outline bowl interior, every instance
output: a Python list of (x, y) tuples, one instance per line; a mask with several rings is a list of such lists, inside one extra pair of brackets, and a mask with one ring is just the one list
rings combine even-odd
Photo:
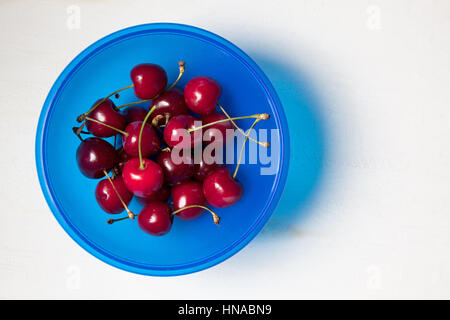
[[(112, 264), (132, 271), (149, 274), (168, 275), (184, 273), (216, 263), (248, 238), (255, 229), (260, 229), (272, 211), (271, 204), (279, 185), (282, 162), (280, 158), (284, 150), (280, 150), (273, 160), (278, 162), (274, 175), (261, 175), (260, 168), (269, 166), (258, 163), (242, 165), (237, 176), (244, 187), (244, 197), (233, 207), (215, 210), (222, 218), (220, 228), (213, 224), (210, 215), (206, 214), (194, 221), (185, 221), (175, 218), (171, 232), (164, 237), (152, 237), (139, 230), (136, 222), (129, 220), (109, 226), (105, 221), (112, 216), (101, 211), (95, 199), (94, 192), (98, 180), (91, 180), (81, 174), (76, 163), (75, 154), (79, 141), (70, 129), (76, 124), (76, 116), (85, 111), (99, 98), (117, 89), (131, 84), (129, 74), (134, 65), (149, 61), (163, 66), (168, 74), (170, 84), (178, 74), (177, 60), (186, 60), (186, 72), (179, 83), (182, 88), (189, 79), (199, 75), (206, 75), (214, 78), (221, 84), (223, 91), (220, 102), (232, 116), (237, 116), (265, 112), (272, 116), (270, 120), (259, 122), (258, 129), (279, 129), (282, 121), (278, 108), (263, 81), (237, 52), (230, 49), (231, 44), (220, 43), (194, 31), (179, 30), (175, 28), (152, 28), (135, 32), (131, 29), (116, 36), (103, 39), (89, 48), (72, 62), (55, 84), (44, 107), (42, 125), (42, 137), (39, 148), (42, 157), (43, 177), (48, 195), (56, 209), (55, 216), (75, 240), (96, 256)], [(138, 100), (131, 89), (121, 93), (120, 99), (113, 99), (118, 105)], [(139, 213), (140, 205), (134, 198), (130, 207), (135, 213)], [(243, 120), (238, 123), (246, 130), (251, 124), (252, 120)], [(284, 149), (280, 136), (277, 142)], [(266, 139), (275, 144), (269, 135)]]

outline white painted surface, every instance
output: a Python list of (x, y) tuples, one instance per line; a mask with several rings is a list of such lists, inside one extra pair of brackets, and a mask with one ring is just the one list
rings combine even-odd
[[(2, 182), (0, 192), (2, 211), (0, 227), (0, 298), (346, 298), (450, 298), (450, 58), (450, 1), (375, 0), (369, 1), (206, 1), (34, 1), (2, 0), (0, 4), (0, 129)], [(320, 180), (286, 225), (286, 215), (279, 210), (264, 231), (244, 250), (224, 263), (200, 273), (174, 278), (155, 278), (136, 275), (115, 269), (91, 256), (72, 241), (51, 215), (37, 181), (34, 162), (34, 142), (36, 125), (42, 104), (53, 82), (62, 70), (80, 51), (99, 38), (124, 27), (143, 23), (164, 21), (191, 24), (214, 32), (234, 42), (254, 58), (279, 88), (284, 79), (279, 79), (273, 66), (279, 63), (297, 73), (312, 87), (320, 103), (316, 106), (325, 134), (325, 157)], [(296, 182), (290, 179), (286, 198), (295, 193)], [(80, 11), (79, 29), (76, 15)]]

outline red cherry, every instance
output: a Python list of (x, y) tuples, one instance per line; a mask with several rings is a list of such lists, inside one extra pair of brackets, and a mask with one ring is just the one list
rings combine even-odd
[[(233, 129), (233, 125), (232, 125), (231, 121), (227, 121), (210, 125), (212, 126), (205, 127), (203, 137), (205, 145), (215, 141), (220, 144), (223, 144), (223, 141), (226, 141), (226, 133), (227, 129)], [(216, 112), (209, 115), (202, 116), (202, 124), (205, 125), (218, 121), (228, 119), (224, 114), (216, 113)]]
[[(194, 124), (196, 121), (200, 122), (200, 120), (190, 115), (180, 115), (174, 117), (170, 119), (166, 126), (164, 130), (164, 140), (168, 146), (172, 147), (183, 148), (193, 148), (201, 144), (202, 140), (201, 133), (199, 132), (192, 132), (190, 133), (186, 130), (197, 128)], [(188, 137), (189, 134), (190, 140)]]
[(203, 76), (199, 76), (190, 80), (186, 85), (184, 91), (184, 95), (186, 104), (190, 110), (201, 115), (205, 115), (214, 112), (217, 103), (222, 91), (221, 87), (214, 79), (207, 77)]
[(221, 167), (213, 171), (204, 181), (202, 190), (207, 201), (210, 205), (215, 207), (222, 208), (230, 206), (234, 204), (239, 201), (243, 194), (243, 188), (241, 184), (231, 177), (230, 172), (227, 167)]
[(95, 196), (98, 203), (101, 208), (106, 212), (112, 214), (117, 214), (121, 212), (125, 209), (119, 197), (116, 192), (117, 191), (125, 204), (128, 205), (132, 199), (133, 195), (125, 186), (123, 178), (119, 176), (117, 176), (111, 180), (114, 184), (114, 188), (108, 179), (104, 179), (100, 181), (97, 185), (95, 192)]
[[(139, 135), (142, 125), (143, 121), (137, 121), (129, 124), (125, 129), (125, 132), (129, 135), (123, 135), (122, 138), (123, 143), (123, 147), (126, 153), (133, 157), (139, 157)], [(161, 146), (161, 142), (157, 134), (151, 125), (146, 123), (143, 130), (142, 135), (141, 150), (143, 158), (157, 153)]]
[(130, 75), (134, 86), (135, 95), (140, 99), (145, 100), (154, 98), (165, 90), (167, 83), (167, 75), (165, 70), (161, 67), (155, 64), (144, 63), (138, 65), (133, 68)]
[[(86, 120), (86, 127), (89, 132), (95, 136), (100, 137), (110, 137), (116, 135), (117, 131), (113, 129), (101, 124), (102, 123), (117, 129), (122, 131), (126, 125), (126, 119), (124, 115), (117, 111), (116, 107), (113, 102), (109, 98), (98, 105), (93, 111), (89, 113), (88, 117), (95, 120), (99, 121), (100, 123), (89, 120)], [(99, 100), (93, 105), (97, 104), (101, 100)]]
[[(197, 181), (185, 181), (173, 186), (171, 194), (172, 195), (173, 205), (174, 211), (187, 206), (196, 205), (204, 205), (206, 201), (202, 191), (202, 184)], [(204, 209), (196, 207), (183, 210), (176, 214), (180, 218), (184, 220), (191, 220), (196, 218), (200, 216), (204, 213)]]
[[(157, 106), (157, 108), (152, 112), (151, 117), (152, 119), (160, 115), (165, 117), (167, 113), (170, 117), (172, 117), (184, 114), (188, 114), (189, 110), (186, 105), (183, 94), (179, 89), (174, 88), (168, 91), (164, 92), (161, 96), (154, 100), (153, 100), (149, 107)], [(163, 118), (157, 123), (165, 123), (164, 118)]]
[(151, 235), (157, 236), (161, 236), (167, 234), (170, 230), (172, 225), (173, 219), (169, 205), (163, 202), (152, 202), (147, 205), (143, 208), (138, 216), (138, 224), (141, 229), (147, 233)]
[(139, 197), (147, 197), (160, 190), (164, 181), (164, 177), (162, 169), (157, 163), (145, 158), (143, 160), (143, 168), (140, 168), (140, 161), (138, 158), (134, 158), (127, 161), (124, 166), (122, 175), (126, 186), (132, 193)]
[(170, 196), (171, 189), (170, 188), (167, 184), (164, 184), (160, 190), (147, 197), (137, 197), (138, 202), (142, 204), (142, 205), (146, 205), (152, 202), (158, 201), (161, 202), (167, 202)]
[(76, 153), (76, 157), (78, 165), (81, 171), (86, 177), (96, 179), (101, 178), (104, 174), (103, 170), (109, 171), (117, 163), (117, 156), (116, 151), (112, 145), (106, 141), (100, 138), (90, 137), (81, 142)]
[(164, 174), (165, 180), (170, 184), (174, 184), (188, 179), (192, 176), (193, 172), (193, 167), (192, 160), (189, 156), (189, 163), (185, 163), (183, 160), (185, 159), (179, 159), (181, 163), (175, 163), (172, 158), (172, 152), (169, 150), (164, 150), (160, 152), (157, 158), (158, 164), (162, 167)]
[(131, 106), (133, 107), (129, 107), (124, 110), (123, 113), (126, 118), (128, 124), (134, 122), (139, 121), (143, 121), (148, 111), (143, 108), (136, 106)]

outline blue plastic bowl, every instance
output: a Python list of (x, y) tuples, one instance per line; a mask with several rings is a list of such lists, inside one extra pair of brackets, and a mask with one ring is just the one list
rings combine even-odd
[[(280, 198), (287, 176), (289, 156), (289, 140), (287, 122), (279, 99), (270, 82), (252, 59), (230, 42), (208, 31), (185, 25), (163, 23), (141, 25), (118, 31), (99, 40), (80, 53), (65, 69), (55, 82), (44, 104), (37, 127), (36, 144), (36, 162), (38, 175), (43, 192), (51, 210), (62, 227), (79, 245), (99, 259), (111, 265), (135, 273), (157, 276), (172, 276), (195, 272), (210, 267), (223, 261), (239, 251), (255, 237), (269, 219)], [(189, 79), (199, 75), (205, 75), (216, 78), (224, 90), (219, 102), (234, 116), (268, 112), (272, 119), (258, 123), (258, 128), (279, 129), (280, 148), (278, 169), (274, 175), (260, 175), (260, 164), (241, 165), (238, 176), (246, 191), (241, 201), (234, 206), (216, 211), (222, 218), (220, 228), (213, 224), (210, 215), (206, 214), (194, 221), (185, 221), (175, 218), (171, 232), (164, 237), (152, 237), (139, 230), (136, 222), (130, 220), (110, 225), (105, 221), (112, 216), (101, 211), (93, 195), (98, 180), (88, 179), (81, 174), (76, 164), (75, 155), (79, 141), (72, 132), (76, 117), (88, 109), (96, 99), (130, 83), (129, 72), (137, 63), (148, 62), (159, 64), (167, 70), (170, 84), (178, 73), (178, 60), (186, 61), (186, 72), (179, 85), (183, 87)], [(122, 92), (119, 103), (136, 101), (132, 89)], [(138, 214), (140, 207), (134, 199), (130, 208)], [(242, 121), (241, 126), (246, 129), (251, 122)]]

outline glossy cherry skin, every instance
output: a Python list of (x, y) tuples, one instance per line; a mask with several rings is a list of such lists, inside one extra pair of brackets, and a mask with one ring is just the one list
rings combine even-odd
[[(200, 125), (200, 120), (190, 115), (179, 115), (171, 118), (164, 129), (164, 135), (163, 133), (164, 140), (169, 147), (186, 148), (194, 148), (202, 143), (202, 136), (201, 132), (192, 132), (188, 133), (187, 130), (197, 127), (194, 122), (198, 122)], [(189, 139), (188, 134), (190, 137)]]
[[(227, 130), (233, 129), (233, 125), (230, 121), (221, 122), (204, 128), (203, 141), (206, 145), (215, 141), (218, 143), (223, 145), (226, 140), (227, 136), (226, 137)], [(222, 120), (229, 119), (225, 115), (220, 113), (214, 112), (213, 114), (202, 116), (202, 125), (206, 125), (210, 123)]]
[(139, 197), (147, 197), (160, 190), (162, 186), (164, 181), (164, 177), (162, 169), (158, 164), (150, 160), (145, 158), (143, 159), (144, 167), (142, 170), (140, 167), (140, 162), (138, 158), (134, 158), (127, 161), (124, 166), (122, 174), (126, 187), (134, 194)]
[(241, 184), (237, 181), (233, 179), (228, 168), (224, 167), (220, 167), (210, 174), (203, 182), (203, 192), (206, 199), (209, 204), (215, 207), (220, 208), (228, 207), (234, 204), (239, 201), (243, 194), (243, 188)]
[[(139, 136), (143, 121), (139, 121), (128, 124), (124, 131), (129, 135), (122, 135), (123, 148), (127, 154), (133, 157), (139, 157)], [(161, 146), (161, 142), (157, 134), (151, 125), (147, 123), (144, 125), (144, 129), (142, 133), (141, 150), (143, 157), (147, 157), (157, 153)]]
[[(96, 107), (93, 111), (89, 113), (88, 117), (92, 118), (122, 131), (125, 127), (127, 122), (124, 115), (117, 111), (116, 107), (113, 102), (109, 98)], [(113, 136), (118, 133), (116, 130), (107, 127), (99, 123), (94, 122), (86, 119), (86, 127), (89, 132), (93, 135), (99, 137), (109, 137)], [(99, 99), (95, 104), (99, 102)]]
[(140, 99), (145, 100), (154, 98), (165, 90), (167, 83), (167, 76), (166, 72), (163, 68), (155, 64), (146, 63), (135, 66), (131, 71), (130, 76), (134, 86), (135, 95)]
[(186, 104), (190, 110), (198, 114), (203, 115), (209, 114), (214, 112), (219, 98), (222, 92), (222, 88), (214, 79), (207, 77), (203, 76), (199, 76), (190, 80), (186, 85), (184, 91), (184, 95)]
[[(197, 181), (185, 181), (173, 186), (171, 192), (173, 203), (173, 207), (174, 211), (187, 206), (194, 205), (205, 205), (206, 201), (202, 191), (202, 184)], [(175, 215), (183, 220), (191, 220), (196, 218), (200, 216), (204, 213), (204, 209), (196, 207), (198, 208), (191, 208), (183, 210)]]
[(147, 197), (137, 197), (138, 202), (142, 204), (142, 205), (146, 205), (152, 202), (158, 201), (161, 202), (167, 202), (170, 196), (171, 190), (171, 189), (168, 184), (164, 184), (159, 191), (158, 191)]
[(81, 142), (77, 150), (76, 155), (77, 163), (81, 171), (86, 177), (96, 179), (100, 178), (104, 176), (103, 170), (109, 171), (112, 167), (114, 167), (117, 161), (117, 156), (116, 151), (112, 145), (106, 141), (100, 138), (90, 137)]
[[(106, 212), (112, 214), (117, 214), (121, 212), (125, 209), (111, 183), (108, 179), (105, 178), (98, 183), (95, 192), (95, 196), (98, 203), (101, 208)], [(123, 179), (121, 176), (117, 176), (112, 179), (114, 186), (122, 199), (127, 206), (132, 199), (133, 195), (126, 187)]]
[(175, 88), (168, 91), (164, 92), (161, 96), (154, 100), (153, 100), (149, 107), (151, 108), (156, 105), (156, 109), (152, 112), (151, 117), (152, 119), (157, 116), (160, 115), (164, 116), (158, 123), (163, 125), (165, 122), (165, 115), (167, 114), (171, 117), (189, 113), (189, 110), (186, 105), (182, 91), (176, 88)]
[(188, 179), (192, 176), (193, 172), (193, 165), (191, 157), (189, 157), (185, 160), (189, 160), (189, 162), (185, 163), (184, 159), (179, 159), (181, 163), (175, 163), (171, 157), (174, 156), (170, 150), (166, 150), (160, 152), (157, 158), (157, 162), (162, 168), (164, 173), (165, 181), (170, 184), (174, 184)]
[(123, 113), (126, 118), (128, 124), (134, 122), (139, 121), (143, 121), (145, 118), (148, 111), (143, 108), (136, 106), (131, 106), (133, 107), (129, 107), (124, 110)]
[(170, 231), (172, 224), (173, 220), (173, 216), (171, 213), (171, 208), (166, 203), (162, 202), (151, 202), (142, 209), (137, 218), (139, 227), (148, 234), (156, 236), (161, 236), (166, 234)]

